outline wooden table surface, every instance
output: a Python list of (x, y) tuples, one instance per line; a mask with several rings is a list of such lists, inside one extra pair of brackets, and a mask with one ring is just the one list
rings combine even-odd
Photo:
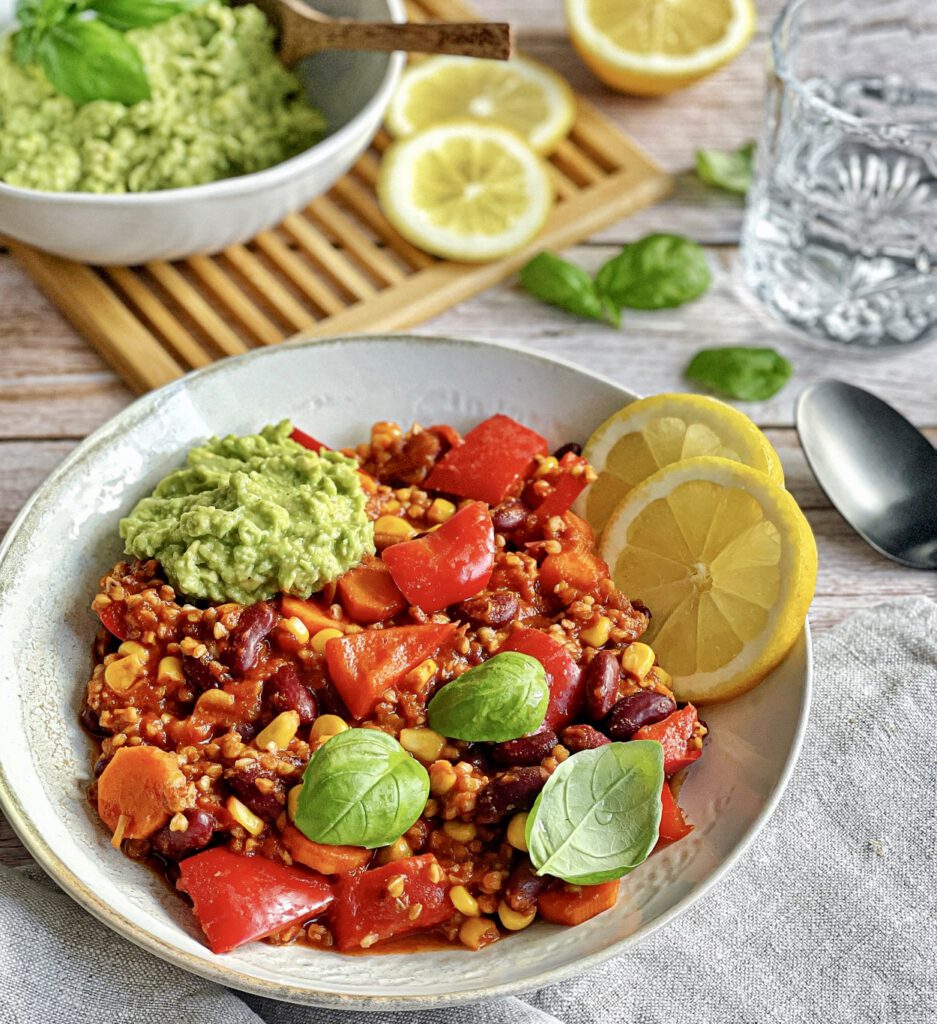
[[(792, 425), (794, 400), (805, 384), (826, 377), (841, 378), (872, 390), (895, 405), (937, 442), (937, 343), (877, 356), (821, 347), (785, 334), (742, 297), (735, 279), (736, 248), (743, 206), (741, 199), (705, 188), (689, 172), (696, 146), (730, 148), (756, 135), (759, 126), (769, 15), (777, 3), (762, 4), (761, 23), (754, 42), (735, 63), (694, 88), (664, 99), (642, 100), (613, 94), (596, 81), (575, 55), (566, 37), (560, 0), (527, 0), (510, 12), (521, 47), (566, 74), (575, 87), (639, 140), (676, 177), (673, 194), (659, 205), (615, 225), (569, 251), (568, 256), (593, 271), (622, 244), (652, 231), (680, 232), (705, 245), (714, 269), (714, 285), (702, 299), (681, 309), (643, 313), (627, 311), (621, 330), (581, 321), (531, 299), (510, 282), (466, 302), (418, 328), (418, 333), (510, 340), (520, 346), (564, 358), (611, 377), (639, 393), (685, 389), (681, 370), (699, 347), (733, 343), (773, 344), (793, 362), (796, 375), (783, 391), (768, 401), (740, 406), (762, 426), (781, 453), (789, 487), (808, 515), (820, 547), (820, 573), (810, 622), (819, 633), (852, 612), (890, 597), (927, 592), (937, 597), (937, 577), (897, 566), (867, 548), (829, 505), (806, 466)], [(4, 531), (26, 498), (80, 439), (130, 402), (134, 396), (39, 293), (9, 255), (0, 251), (0, 529)], [(0, 817), (0, 863), (23, 863), (29, 856)], [(491, 18), (504, 17), (499, 0), (473, 0)]]

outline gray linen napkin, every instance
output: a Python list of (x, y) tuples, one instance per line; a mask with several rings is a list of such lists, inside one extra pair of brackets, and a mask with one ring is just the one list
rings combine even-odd
[[(814, 706), (802, 756), (780, 808), (731, 875), (691, 911), (631, 952), (568, 982), (526, 996), (451, 1010), (398, 1015), (393, 1024), (613, 1024), (672, 1024), (683, 1020), (701, 1024), (858, 1024), (920, 1024), (937, 1021), (937, 864), (937, 603), (921, 598), (896, 601), (856, 615), (817, 640)], [(88, 916), (34, 869), (19, 871), (0, 871), (0, 1024), (39, 1022), (85, 1024), (368, 1024), (365, 1015), (297, 1007), (234, 993), (180, 971), (127, 944)]]

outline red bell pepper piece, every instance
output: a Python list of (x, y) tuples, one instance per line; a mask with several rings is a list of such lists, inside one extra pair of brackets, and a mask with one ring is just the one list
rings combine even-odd
[(550, 695), (544, 724), (555, 731), (575, 718), (582, 706), (584, 695), (583, 673), (570, 654), (562, 644), (546, 633), (532, 628), (522, 628), (511, 633), (499, 651), (514, 651), (532, 656), (541, 662), (546, 672)]
[(659, 840), (676, 841), (686, 836), (693, 830), (694, 826), (685, 820), (682, 810), (676, 802), (671, 791), (669, 783), (665, 780), (662, 789), (661, 797), (662, 807), (662, 815), (659, 828)]
[(291, 924), (317, 917), (335, 900), (332, 885), (320, 875), (273, 861), (261, 856), (249, 857), (235, 854), (221, 846), (182, 860), (177, 887), (191, 897), (195, 914), (214, 953), (225, 953), (247, 943), (267, 936)]
[(633, 734), (632, 739), (657, 740), (664, 748), (664, 772), (669, 776), (688, 766), (700, 757), (702, 750), (689, 744), (694, 727), (698, 720), (697, 710), (691, 703), (683, 707), (656, 724), (642, 727)]
[[(356, 875), (344, 875), (338, 883), (335, 903), (330, 914), (330, 921), (339, 951), (346, 951), (358, 948), (368, 948), (378, 941), (409, 932), (427, 929), (454, 917), (455, 909), (448, 896), (449, 886), (447, 875), (439, 866), (434, 855), (425, 854), (397, 861)], [(394, 878), (403, 878), (403, 891), (393, 894), (387, 887)]]
[(387, 566), (378, 559), (349, 570), (338, 580), (337, 589), (342, 604), (355, 623), (369, 624), (386, 621), (405, 609), (408, 603), (394, 581)]
[(536, 455), (547, 453), (547, 441), (540, 435), (507, 416), (497, 414), (479, 424), (465, 435), (462, 444), (450, 449), (435, 466), (425, 482), (424, 487), (486, 502), (490, 505), (496, 505), (512, 493), (527, 474)]
[(292, 440), (306, 448), (317, 453), (322, 450), (330, 450), (326, 445), (298, 428), (294, 428), (290, 436)]
[[(568, 510), (587, 485), (584, 469), (588, 466), (588, 461), (581, 456), (569, 452), (559, 461), (559, 467), (563, 472), (556, 481), (554, 488), (535, 509), (534, 514), (538, 523), (543, 525), (551, 516), (563, 516)], [(581, 466), (583, 471), (576, 475), (571, 474), (572, 468)]]
[(357, 719), (363, 719), (371, 712), (385, 690), (394, 685), (408, 672), (434, 653), (456, 633), (456, 624), (427, 623), (422, 625), (364, 631), (329, 640), (325, 647), (326, 661), (331, 679), (352, 716)]
[(479, 593), (488, 584), (493, 570), (495, 553), (494, 529), (487, 506), (482, 502), (472, 502), (461, 509), (437, 530), (412, 540), (400, 542), (385, 549), (382, 556), (397, 586), (409, 602), (427, 612), (434, 612)]
[(125, 618), (127, 608), (124, 601), (113, 601), (98, 611), (99, 619), (111, 634), (121, 640), (129, 639), (130, 631)]
[(617, 900), (619, 885), (618, 879), (597, 885), (587, 886), (571, 886), (566, 884), (544, 891), (539, 898), (538, 905), (540, 916), (550, 923), (572, 926), (577, 925), (613, 907)]

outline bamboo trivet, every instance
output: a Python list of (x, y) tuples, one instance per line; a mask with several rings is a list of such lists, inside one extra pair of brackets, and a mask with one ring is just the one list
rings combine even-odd
[[(141, 392), (161, 385), (192, 369), (260, 345), (274, 344), (298, 333), (310, 336), (389, 331), (416, 325), (506, 278), (542, 248), (564, 248), (663, 196), (670, 186), (668, 176), (630, 139), (581, 98), (572, 132), (550, 158), (559, 201), (542, 232), (526, 249), (500, 261), (483, 265), (466, 265), (438, 259), (416, 249), (397, 234), (380, 211), (374, 192), (379, 156), (390, 142), (382, 132), (349, 173), (326, 194), (245, 245), (232, 246), (215, 256), (199, 256), (172, 263), (159, 262), (140, 267), (91, 267), (52, 256), (12, 241), (6, 243), (37, 284), (131, 387)], [(476, 16), (458, 0), (407, 0), (410, 19), (470, 20)]]

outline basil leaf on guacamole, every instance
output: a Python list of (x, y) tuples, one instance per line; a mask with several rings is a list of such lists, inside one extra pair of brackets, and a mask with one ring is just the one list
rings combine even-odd
[(259, 435), (214, 437), (189, 452), (186, 466), (170, 474), (119, 523), (129, 556), (158, 559), (175, 589), (191, 598), (247, 604), (272, 597), (280, 591), (305, 598), (374, 552), (373, 527), (365, 515), (366, 500), (353, 460), (335, 451), (312, 452), (290, 439), (291, 423), (265, 427)]

